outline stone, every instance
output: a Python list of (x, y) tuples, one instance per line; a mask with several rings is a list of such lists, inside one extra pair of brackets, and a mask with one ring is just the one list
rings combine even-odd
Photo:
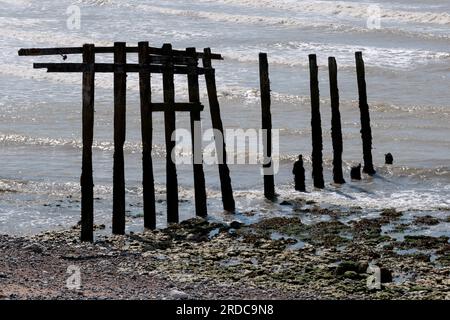
[(184, 292), (179, 290), (174, 289), (169, 292), (169, 296), (173, 299), (178, 300), (185, 300), (189, 299), (189, 295), (188, 294)]
[(22, 248), (24, 249), (38, 254), (39, 254), (43, 252), (44, 250), (44, 248), (38, 244), (35, 243), (28, 245)]
[(358, 279), (359, 277), (358, 273), (357, 273), (354, 271), (347, 271), (343, 274), (344, 278), (353, 279)]
[(236, 229), (240, 229), (242, 225), (243, 224), (237, 221), (232, 221), (230, 224), (230, 228)]
[(335, 272), (336, 276), (345, 275), (346, 272), (351, 271), (356, 273), (359, 274), (365, 273), (368, 267), (368, 263), (364, 261), (357, 262), (351, 261), (342, 261), (336, 268)]

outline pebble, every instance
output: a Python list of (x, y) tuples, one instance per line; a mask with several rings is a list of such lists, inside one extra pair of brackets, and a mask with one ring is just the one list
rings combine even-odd
[(184, 292), (179, 290), (174, 289), (170, 291), (169, 294), (170, 297), (175, 300), (185, 300), (189, 299), (189, 295), (188, 294)]

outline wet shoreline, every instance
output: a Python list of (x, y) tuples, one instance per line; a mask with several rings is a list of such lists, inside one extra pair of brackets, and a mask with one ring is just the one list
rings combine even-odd
[[(265, 218), (245, 224), (236, 220), (227, 223), (208, 221), (198, 218), (190, 219), (164, 229), (120, 236), (104, 235), (100, 230), (105, 226), (98, 226), (95, 244), (79, 243), (79, 227), (61, 231), (51, 231), (28, 237), (0, 236), (0, 247), (3, 253), (0, 262), (0, 299), (249, 299), (450, 299), (450, 245), (448, 236), (409, 235), (410, 228), (448, 223), (450, 216), (440, 219), (429, 216), (418, 217), (409, 224), (397, 224), (397, 233), (405, 235), (399, 239), (384, 232), (384, 228), (402, 217), (403, 213), (392, 209), (384, 209), (378, 217), (352, 218), (345, 223), (338, 220), (347, 213), (303, 204), (299, 210), (312, 210), (314, 215), (330, 215), (328, 220), (305, 224), (300, 217), (290, 216)], [(74, 266), (80, 270), (81, 284), (80, 289), (67, 289), (68, 266)], [(371, 268), (380, 267), (382, 286), (378, 289), (368, 288), (367, 283)]]

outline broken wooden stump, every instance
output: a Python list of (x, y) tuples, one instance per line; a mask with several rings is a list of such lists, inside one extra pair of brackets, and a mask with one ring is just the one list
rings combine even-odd
[(357, 76), (359, 99), (359, 104), (361, 124), (361, 133), (363, 149), (363, 155), (364, 163), (363, 172), (373, 176), (376, 172), (373, 165), (372, 152), (372, 136), (370, 122), (369, 105), (368, 107), (365, 75), (365, 71), (364, 62), (362, 56), (362, 52), (355, 52)]
[(331, 131), (333, 150), (333, 179), (334, 183), (339, 184), (345, 183), (344, 176), (343, 178), (342, 163), (343, 143), (342, 136), (341, 119), (339, 107), (339, 94), (337, 76), (337, 68), (336, 61), (334, 57), (328, 57), (329, 74), (330, 88), (331, 110), (332, 114), (331, 119)]
[(361, 180), (361, 164), (358, 164), (358, 166), (353, 167), (352, 166), (350, 171), (351, 179), (354, 180)]
[(302, 192), (306, 192), (305, 183), (305, 171), (303, 163), (303, 159), (302, 155), (299, 155), (297, 160), (294, 164), (292, 173), (294, 174), (295, 190)]
[(322, 140), (321, 117), (320, 112), (320, 98), (319, 94), (318, 71), (316, 56), (315, 54), (309, 54), (310, 81), (311, 109), (312, 144), (312, 174), (314, 187), (322, 189), (324, 188), (323, 167), (322, 151), (323, 147)]
[(391, 153), (387, 153), (386, 155), (385, 153), (385, 164), (390, 165), (394, 164), (393, 163), (393, 157)]
[(270, 91), (270, 83), (268, 66), (267, 53), (260, 53), (259, 56), (260, 89), (261, 95), (262, 128), (263, 132), (262, 134), (263, 140), (263, 168), (264, 192), (265, 197), (270, 200), (274, 200), (275, 196), (274, 177), (272, 163), (272, 122), (270, 106), (271, 106)]

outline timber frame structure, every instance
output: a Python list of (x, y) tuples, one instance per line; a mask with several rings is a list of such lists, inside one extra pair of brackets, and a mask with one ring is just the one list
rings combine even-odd
[[(128, 46), (123, 42), (115, 42), (113, 47), (97, 47), (93, 44), (85, 44), (81, 47), (20, 49), (18, 53), (22, 56), (60, 55), (64, 58), (69, 54), (81, 54), (83, 59), (82, 63), (34, 63), (34, 69), (44, 68), (49, 72), (71, 72), (82, 73), (82, 138), (83, 142), (81, 184), (81, 241), (93, 241), (94, 200), (92, 158), (94, 120), (95, 73), (114, 73), (114, 144), (112, 233), (117, 234), (125, 234), (125, 199), (124, 146), (126, 131), (126, 74), (132, 72), (139, 73), (141, 128), (143, 151), (143, 188), (144, 228), (156, 229), (155, 195), (152, 156), (152, 112), (164, 112), (166, 158), (167, 222), (172, 223), (179, 223), (178, 200), (178, 185), (176, 167), (171, 155), (176, 143), (170, 139), (175, 128), (175, 112), (190, 112), (196, 215), (205, 217), (207, 213), (206, 191), (202, 157), (195, 152), (199, 146), (194, 145), (194, 124), (200, 120), (200, 113), (204, 108), (200, 101), (199, 84), (199, 75), (204, 75), (207, 89), (213, 130), (221, 133), (222, 137), (215, 137), (216, 149), (221, 185), (222, 199), (224, 210), (234, 212), (235, 206), (229, 170), (226, 160), (226, 147), (223, 139), (223, 128), (216, 88), (215, 73), (211, 61), (215, 59), (222, 59), (222, 55), (211, 53), (209, 47), (198, 53), (194, 47), (183, 50), (173, 50), (171, 44), (164, 44), (162, 48), (150, 47), (148, 42), (139, 42), (137, 46)], [(174, 74), (187, 75), (189, 96), (189, 102), (175, 103)], [(151, 73), (161, 73), (163, 78), (163, 103), (151, 103)], [(109, 54), (114, 56), (114, 63), (96, 63), (96, 54)], [(127, 53), (138, 53), (138, 63), (127, 63)], [(197, 66), (201, 58), (203, 67)]]

